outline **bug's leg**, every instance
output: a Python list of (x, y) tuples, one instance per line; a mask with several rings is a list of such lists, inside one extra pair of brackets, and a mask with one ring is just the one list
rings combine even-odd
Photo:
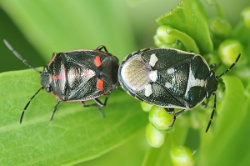
[(200, 104), (205, 108), (207, 107), (207, 102), (204, 101)]
[(84, 101), (80, 101), (80, 102), (84, 108), (85, 107), (97, 106), (97, 104), (87, 104), (89, 105), (85, 104), (85, 102)]
[(106, 106), (108, 100), (108, 96), (107, 95), (104, 101), (104, 103), (102, 103), (99, 99), (95, 98), (97, 99), (93, 99), (95, 103), (96, 104), (88, 104), (88, 105), (84, 103), (86, 102), (82, 101), (80, 102), (83, 106), (84, 107), (97, 106), (99, 111), (100, 111), (101, 116), (102, 116), (104, 119), (105, 115), (102, 110), (101, 108), (105, 106)]
[(177, 116), (178, 116), (184, 112), (186, 110), (184, 109), (178, 112), (174, 113), (173, 121), (169, 127), (172, 127), (174, 124), (176, 120)]
[(216, 70), (218, 66), (216, 65), (218, 64), (210, 64), (209, 66), (211, 70)]
[(84, 101), (80, 101), (80, 103), (81, 103), (83, 107), (87, 107), (96, 106), (101, 108), (105, 106), (106, 106), (106, 104), (108, 100), (108, 96), (107, 95), (103, 104), (99, 99), (95, 98), (97, 99), (93, 99), (95, 103), (93, 104), (85, 104), (85, 102)]
[(25, 106), (22, 112), (20, 119), (20, 125), (22, 122), (24, 114), (30, 103), (33, 99), (40, 91), (41, 90), (44, 88), (42, 86), (30, 99)]
[(173, 114), (174, 114), (174, 108), (163, 108), (168, 112), (166, 113)]
[(206, 99), (206, 101), (204, 101), (201, 103), (204, 108), (207, 108), (208, 102), (209, 104), (209, 99)]
[(101, 108), (105, 106), (106, 106), (108, 100), (108, 96), (107, 95), (103, 104), (99, 99), (94, 99), (94, 100), (96, 103), (98, 107), (98, 109), (102, 117), (105, 118), (105, 115)]
[(96, 48), (96, 50), (102, 51), (100, 50), (104, 49), (104, 51), (108, 53), (108, 51), (104, 45), (101, 45)]
[(55, 113), (59, 104), (61, 101), (59, 99), (58, 101), (54, 107), (54, 109), (52, 113), (52, 115), (50, 119), (50, 121), (52, 121)]
[(106, 96), (103, 104), (99, 99), (95, 98), (97, 99), (94, 99), (94, 100), (98, 106), (102, 107), (106, 106), (108, 100), (108, 96)]
[(205, 132), (209, 132), (208, 131), (210, 127), (215, 113), (216, 107), (216, 95), (217, 94), (213, 93), (214, 97), (214, 104), (213, 109), (211, 114), (210, 119)]

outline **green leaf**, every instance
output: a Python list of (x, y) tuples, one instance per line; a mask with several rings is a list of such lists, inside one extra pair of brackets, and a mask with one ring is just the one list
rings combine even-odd
[[(79, 166), (99, 166), (103, 165), (114, 166), (120, 165), (118, 166), (137, 166), (141, 165), (145, 152), (148, 147), (145, 140), (145, 129), (143, 128), (142, 130), (131, 139), (117, 148), (101, 156), (97, 159), (95, 160), (91, 160), (83, 163), (79, 163)], [(125, 158), (121, 156), (126, 156), (126, 160), (123, 159)]]
[(250, 101), (249, 97), (245, 96), (244, 93), (245, 91), (249, 93), (249, 88), (245, 90), (242, 83), (239, 79), (235, 77), (223, 76), (223, 81), (225, 84), (225, 95), (223, 99), (222, 104), (217, 110), (217, 116), (216, 114), (212, 125), (213, 128), (206, 134), (202, 132), (202, 140), (198, 156), (197, 157), (197, 165), (202, 165), (206, 166), (217, 165), (223, 166), (234, 165), (246, 165), (242, 163), (250, 163), (249, 152), (250, 143), (249, 142), (250, 135), (248, 131), (249, 127), (249, 122), (250, 114), (249, 110), (250, 106)]
[(111, 53), (117, 53), (120, 58), (129, 52), (125, 49), (135, 50), (136, 45), (132, 29), (129, 23), (128, 15), (123, 14), (127, 11), (127, 6), (125, 1), (117, 1), (109, 0), (101, 1), (85, 0), (86, 1), (78, 0), (70, 1), (52, 0), (35, 0), (37, 1), (29, 0), (3, 0), (1, 2), (1, 6), (17, 25), (27, 38), (44, 57), (44, 59), (50, 60), (53, 52), (66, 51), (76, 49), (94, 49), (100, 45), (105, 45)]
[(202, 4), (197, 0), (183, 0), (185, 1), (181, 1), (179, 5), (174, 9), (173, 9), (171, 13), (168, 13), (162, 16), (158, 19), (157, 20), (158, 24), (163, 25), (168, 25), (191, 36), (196, 42), (202, 54), (209, 53), (213, 52), (213, 44), (210, 35), (208, 23)]
[(0, 74), (0, 84), (5, 86), (0, 86), (1, 117), (0, 126), (0, 165), (32, 165), (70, 165), (95, 158), (118, 146), (140, 130), (147, 124), (147, 118), (145, 113), (141, 111), (139, 102), (130, 97), (118, 89), (109, 96), (108, 105), (103, 109), (106, 116), (106, 118), (101, 117), (96, 107), (83, 108), (80, 103), (61, 103), (58, 108), (53, 121), (49, 121), (56, 100), (54, 96), (42, 90), (31, 103), (24, 116), (23, 125), (19, 124), (20, 115), (24, 106), (33, 94), (41, 85), (39, 85), (39, 77), (33, 70), (23, 70), (25, 71), (9, 72)]

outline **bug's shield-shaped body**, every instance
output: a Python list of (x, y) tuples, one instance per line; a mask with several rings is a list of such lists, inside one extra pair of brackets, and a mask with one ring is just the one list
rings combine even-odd
[(210, 73), (210, 69), (206, 61), (200, 56), (196, 54), (181, 51), (173, 49), (148, 49), (146, 50), (142, 50), (128, 55), (121, 64), (118, 73), (118, 78), (121, 85), (128, 93), (142, 101), (167, 108), (181, 108), (186, 109), (194, 107), (203, 101), (206, 97), (207, 89), (206, 91), (207, 79)]
[(114, 56), (108, 53), (97, 50), (77, 50), (75, 51), (65, 52), (59, 53), (55, 53), (52, 60), (47, 67), (46, 66), (41, 76), (41, 84), (45, 87), (47, 91), (52, 92), (59, 100), (64, 101), (84, 101), (94, 99), (109, 93), (113, 90), (118, 86), (117, 76), (118, 64), (118, 59)]

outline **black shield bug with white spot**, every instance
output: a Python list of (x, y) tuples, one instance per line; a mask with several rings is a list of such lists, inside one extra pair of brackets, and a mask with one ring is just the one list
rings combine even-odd
[[(197, 54), (182, 51), (175, 49), (156, 49), (143, 49), (128, 55), (121, 63), (118, 72), (118, 79), (123, 89), (137, 99), (157, 106), (163, 107), (170, 113), (174, 114), (174, 118), (172, 124), (169, 126), (173, 126), (178, 115), (197, 106), (213, 95), (214, 97), (214, 104), (210, 119), (206, 131), (207, 132), (211, 124), (216, 108), (216, 93), (219, 78), (231, 70), (240, 58), (240, 53), (235, 62), (223, 73), (218, 76), (216, 76), (214, 71), (210, 69), (209, 65), (204, 58)], [(178, 112), (174, 113), (174, 109), (182, 109)]]
[[(48, 92), (50, 92), (56, 97), (58, 101), (54, 108), (51, 118), (52, 120), (58, 106), (61, 101), (70, 102), (80, 102), (84, 107), (91, 106), (97, 106), (103, 116), (101, 108), (105, 106), (107, 102), (109, 93), (118, 87), (119, 83), (118, 82), (117, 74), (118, 70), (118, 58), (114, 56), (107, 51), (106, 47), (101, 45), (95, 50), (75, 50), (66, 52), (54, 53), (52, 59), (48, 65), (44, 67), (43, 71), (41, 72), (31, 65), (17, 52), (13, 48), (5, 39), (4, 42), (8, 48), (12, 51), (17, 58), (21, 60), (24, 64), (28, 66), (40, 74), (40, 82), (42, 86), (30, 99), (26, 105), (21, 115), (20, 122), (22, 123), (24, 113), (27, 108), (32, 100), (40, 91), (40, 90), (44, 89)], [(86, 105), (84, 102), (88, 100), (93, 100), (96, 104)], [(98, 98), (104, 95), (107, 95), (103, 104)]]

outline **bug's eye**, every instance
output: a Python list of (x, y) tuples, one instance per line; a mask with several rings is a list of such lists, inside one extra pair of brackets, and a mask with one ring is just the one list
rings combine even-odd
[(46, 91), (49, 92), (53, 91), (52, 90), (51, 86), (47, 86), (49, 87), (46, 87)]

